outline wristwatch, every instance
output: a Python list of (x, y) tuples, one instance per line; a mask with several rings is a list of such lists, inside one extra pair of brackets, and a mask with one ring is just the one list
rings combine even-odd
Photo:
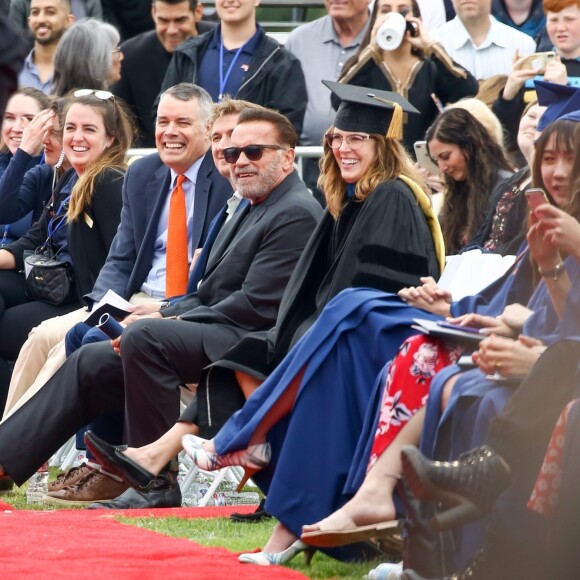
[(556, 281), (565, 271), (565, 266), (563, 262), (558, 263), (553, 269), (548, 270), (544, 270), (538, 267), (538, 271), (542, 278), (551, 278)]
[(163, 309), (167, 308), (171, 305), (170, 301), (162, 301), (160, 304), (160, 310)]

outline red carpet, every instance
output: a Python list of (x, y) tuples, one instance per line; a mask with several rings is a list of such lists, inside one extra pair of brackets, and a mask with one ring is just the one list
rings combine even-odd
[(305, 575), (283, 567), (263, 567), (240, 564), (232, 553), (222, 548), (202, 547), (189, 540), (172, 538), (132, 526), (122, 524), (111, 518), (111, 514), (136, 517), (147, 516), (165, 517), (176, 516), (188, 518), (199, 517), (224, 517), (235, 511), (252, 511), (255, 507), (182, 508), (147, 510), (102, 511), (98, 510), (10, 511), (8, 505), (0, 502), (0, 522), (2, 537), (0, 547), (0, 572), (2, 579), (55, 577), (81, 579), (158, 579), (164, 577), (173, 579), (218, 580), (234, 577), (238, 580), (305, 580)]

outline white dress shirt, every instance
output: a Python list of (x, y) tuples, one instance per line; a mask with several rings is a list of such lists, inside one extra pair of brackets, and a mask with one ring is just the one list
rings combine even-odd
[(536, 46), (534, 40), (528, 35), (501, 23), (490, 15), (490, 27), (487, 37), (479, 46), (475, 46), (468, 32), (458, 16), (432, 32), (432, 38), (440, 43), (454, 60), (472, 73), (476, 79), (481, 80), (500, 74), (508, 75), (511, 71), (514, 53), (517, 49), (520, 56), (535, 53)]

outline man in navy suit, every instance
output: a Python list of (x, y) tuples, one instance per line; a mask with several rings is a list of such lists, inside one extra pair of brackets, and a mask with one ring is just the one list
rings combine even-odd
[[(209, 124), (213, 103), (204, 89), (186, 83), (167, 89), (159, 104), (160, 121), (156, 130), (157, 153), (135, 161), (126, 174), (123, 189), (123, 206), (120, 225), (105, 264), (91, 292), (85, 299), (89, 306), (101, 299), (110, 288), (131, 302), (162, 301), (165, 297), (165, 254), (167, 231), (169, 197), (179, 172), (193, 177), (184, 185), (189, 202), (188, 225), (189, 261), (197, 248), (203, 246), (212, 220), (223, 206), (231, 193), (231, 185), (215, 168), (210, 149)], [(31, 386), (42, 385), (64, 361), (64, 335), (74, 325), (88, 314), (82, 309), (63, 316), (47, 320), (33, 330), (21, 351), (15, 367), (10, 387), (7, 411)], [(50, 365), (45, 365), (50, 352)]]

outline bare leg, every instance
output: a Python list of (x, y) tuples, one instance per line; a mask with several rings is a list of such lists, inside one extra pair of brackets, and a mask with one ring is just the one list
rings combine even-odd
[(197, 434), (199, 431), (197, 425), (186, 422), (177, 422), (174, 426), (158, 439), (150, 444), (137, 448), (128, 448), (124, 453), (143, 467), (155, 475), (158, 475), (171, 459), (173, 459), (182, 449), (181, 439), (183, 435), (190, 434)]
[(253, 393), (255, 389), (259, 387), (263, 381), (240, 371), (235, 371), (235, 376), (246, 399)]
[[(284, 392), (259, 425), (250, 440), (249, 445), (254, 445), (265, 442), (267, 434), (272, 427), (288, 414), (290, 413), (294, 404), (298, 390), (301, 384), (305, 369), (303, 368), (292, 380)], [(212, 439), (203, 444), (204, 449), (209, 452), (215, 452), (215, 447)]]
[(284, 550), (294, 543), (297, 539), (297, 537), (281, 523), (278, 523), (274, 529), (268, 541), (262, 550), (269, 553), (277, 553)]
[(303, 526), (303, 532), (311, 532), (319, 530), (335, 530), (346, 529), (388, 521), (395, 519), (395, 510), (392, 496), (399, 476), (402, 472), (400, 451), (405, 445), (418, 444), (423, 426), (425, 415), (424, 406), (406, 423), (391, 443), (380, 456), (367, 474), (361, 486), (353, 498), (341, 508), (323, 520), (314, 524)]

